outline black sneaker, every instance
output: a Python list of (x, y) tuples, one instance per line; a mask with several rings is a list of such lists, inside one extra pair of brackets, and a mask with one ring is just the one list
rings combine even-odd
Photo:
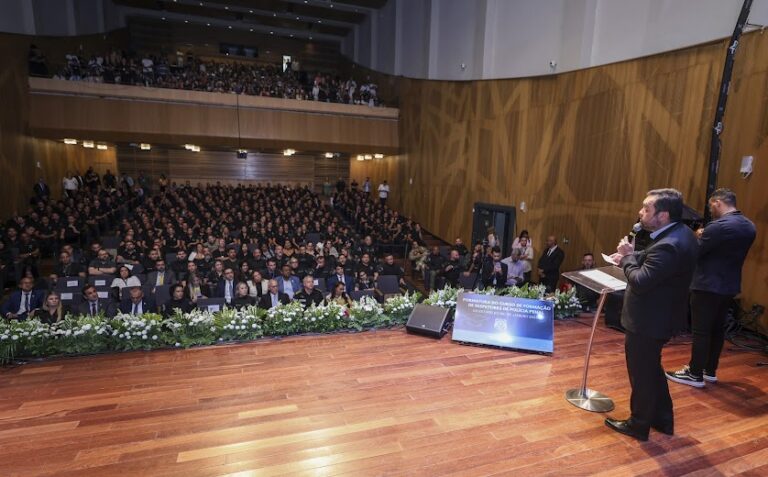
[(665, 372), (666, 377), (670, 380), (678, 383), (687, 385), (698, 388), (703, 388), (705, 385), (704, 379), (699, 376), (695, 376), (690, 373), (690, 369), (687, 365), (677, 371), (669, 372)]
[(714, 372), (710, 374), (707, 370), (703, 370), (703, 380), (707, 382), (714, 383), (718, 382), (718, 378), (716, 376)]

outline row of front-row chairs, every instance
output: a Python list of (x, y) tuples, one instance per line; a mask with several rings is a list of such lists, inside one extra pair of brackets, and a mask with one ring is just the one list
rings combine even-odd
[[(59, 278), (54, 289), (60, 295), (63, 306), (71, 310), (75, 310), (85, 300), (81, 292), (87, 280), (81, 277)], [(375, 289), (354, 291), (348, 293), (351, 300), (360, 301), (365, 295), (381, 301), (386, 297), (401, 293), (398, 277), (394, 275), (380, 275), (377, 280)], [(90, 276), (87, 282), (95, 287), (101, 302), (110, 301), (114, 296), (114, 291), (111, 285), (114, 277), (109, 275), (101, 275), (99, 276)], [(141, 286), (145, 296), (153, 296), (159, 310), (171, 300), (170, 289), (173, 284), (168, 284), (156, 286), (147, 284)], [(209, 297), (203, 298), (197, 298), (196, 305), (198, 309), (213, 311), (220, 311), (225, 305), (225, 299), (221, 297)], [(325, 280), (315, 278), (315, 287), (325, 295), (327, 291)]]

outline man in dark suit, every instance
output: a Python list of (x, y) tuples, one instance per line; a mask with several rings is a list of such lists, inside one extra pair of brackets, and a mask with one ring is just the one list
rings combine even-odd
[(736, 196), (730, 189), (717, 189), (710, 198), (709, 207), (713, 220), (704, 228), (697, 231), (699, 246), (699, 256), (691, 287), (691, 321), (693, 336), (692, 354), (688, 365), (679, 370), (665, 373), (669, 380), (699, 388), (704, 387), (705, 382), (717, 382), (716, 373), (724, 340), (724, 326), (729, 306), (732, 302), (734, 296), (740, 293), (742, 267), (747, 254), (756, 237), (755, 225), (736, 208)]
[(310, 307), (313, 304), (317, 306), (323, 303), (324, 299), (322, 292), (314, 287), (314, 277), (311, 275), (306, 275), (302, 281), (302, 288), (294, 295), (293, 300), (302, 303), (305, 309)]
[(50, 196), (50, 188), (45, 182), (43, 178), (40, 178), (33, 188), (35, 195), (38, 199), (47, 200)]
[(631, 389), (630, 405), (631, 415), (628, 420), (606, 419), (605, 423), (609, 428), (642, 441), (647, 440), (651, 427), (670, 436), (674, 431), (673, 406), (661, 361), (661, 350), (678, 327), (675, 322), (687, 315), (688, 288), (695, 268), (698, 246), (694, 232), (681, 222), (683, 207), (682, 193), (673, 189), (659, 189), (649, 191), (639, 212), (642, 227), (651, 232), (651, 242), (643, 251), (636, 251), (626, 237), (621, 241), (613, 258), (623, 270), (628, 282), (624, 300), (621, 322), (625, 330), (625, 354)]
[(346, 274), (344, 270), (344, 265), (337, 263), (335, 270), (335, 274), (328, 278), (328, 290), (333, 290), (333, 289), (337, 283), (342, 282), (345, 284), (345, 289), (346, 293), (351, 293), (354, 289), (354, 284), (355, 280), (353, 276)]
[(133, 287), (130, 291), (129, 297), (120, 303), (120, 312), (135, 315), (137, 316), (146, 313), (157, 313), (157, 307), (154, 298), (150, 297), (145, 297), (141, 287)]
[(237, 284), (234, 275), (234, 270), (231, 268), (225, 268), (222, 279), (215, 285), (213, 297), (225, 298), (225, 303), (230, 304), (235, 295), (235, 288)]
[(8, 319), (14, 319), (25, 320), (31, 311), (42, 307), (44, 299), (44, 295), (43, 291), (34, 289), (34, 282), (32, 278), (28, 277), (23, 277), (20, 281), (19, 286), (19, 290), (13, 292), (0, 308), (0, 312), (2, 316)]
[(155, 270), (149, 273), (147, 276), (146, 284), (153, 287), (164, 285), (170, 285), (176, 283), (176, 276), (173, 271), (167, 270), (166, 269), (165, 259), (161, 258), (155, 261)]
[(109, 300), (100, 300), (98, 294), (97, 289), (92, 285), (86, 285), (82, 291), (84, 301), (77, 306), (75, 312), (80, 315), (95, 316), (102, 314), (108, 317), (113, 317), (116, 313), (116, 306)]
[(497, 246), (492, 249), (491, 254), (492, 260), (484, 262), (481, 275), (484, 288), (494, 287), (498, 289), (506, 287), (508, 268), (507, 264), (501, 261), (501, 249)]
[(264, 294), (259, 301), (258, 306), (263, 309), (269, 309), (280, 304), (290, 304), (290, 298), (284, 293), (279, 292), (277, 280), (271, 279), (268, 283), (268, 293)]
[(556, 237), (550, 235), (546, 240), (546, 247), (538, 262), (538, 272), (541, 284), (545, 284), (547, 292), (554, 292), (559, 281), (560, 275), (560, 268), (565, 256), (564, 251), (558, 247)]

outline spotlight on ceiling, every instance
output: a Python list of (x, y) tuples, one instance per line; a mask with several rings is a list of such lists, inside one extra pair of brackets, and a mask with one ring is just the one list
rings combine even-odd
[(83, 141), (82, 143), (83, 147), (88, 148), (94, 148), (95, 146), (93, 141)]
[(95, 147), (99, 150), (107, 150), (108, 148), (109, 147), (105, 144), (99, 144)]
[(326, 152), (324, 156), (329, 159), (334, 157), (334, 154), (330, 152)]
[(62, 141), (66, 144), (69, 145), (76, 145), (78, 140), (70, 138), (66, 138)]
[(384, 158), (384, 155), (379, 153), (375, 154), (374, 153), (374, 158), (376, 159), (380, 159)]
[(147, 143), (141, 143), (140, 145), (140, 149), (143, 150), (149, 150), (151, 149), (151, 145)]

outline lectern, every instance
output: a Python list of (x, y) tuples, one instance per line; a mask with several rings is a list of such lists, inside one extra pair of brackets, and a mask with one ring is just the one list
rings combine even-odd
[(614, 409), (614, 403), (609, 397), (597, 391), (587, 388), (587, 381), (590, 356), (596, 327), (606, 299), (609, 293), (626, 289), (627, 285), (623, 270), (615, 266), (608, 266), (600, 268), (563, 273), (564, 277), (575, 283), (600, 294), (598, 305), (594, 317), (590, 336), (587, 345), (583, 374), (580, 387), (568, 390), (565, 395), (568, 402), (584, 410), (595, 412), (607, 412)]

